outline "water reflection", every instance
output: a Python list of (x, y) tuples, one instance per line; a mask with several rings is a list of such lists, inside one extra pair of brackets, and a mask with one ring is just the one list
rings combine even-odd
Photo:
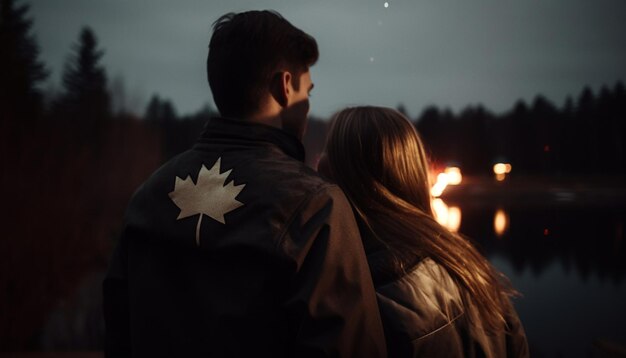
[[(443, 226), (454, 232), (458, 232), (461, 226), (462, 212), (459, 206), (449, 206), (440, 198), (434, 198), (432, 204), (436, 219)], [(509, 227), (509, 216), (506, 210), (498, 208), (494, 214), (493, 225), (493, 231), (498, 238), (502, 237), (507, 231)], [(548, 229), (544, 229), (544, 235), (548, 235)]]
[[(459, 231), (476, 241), (487, 256), (498, 254), (507, 257), (517, 272), (530, 268), (536, 276), (541, 275), (550, 264), (557, 261), (567, 270), (587, 281), (593, 274), (601, 280), (609, 279), (617, 284), (623, 281), (626, 274), (626, 245), (621, 245), (624, 235), (620, 228), (626, 217), (626, 210), (622, 208), (593, 208), (562, 206), (535, 207), (529, 208), (502, 208), (508, 227), (500, 235), (495, 227), (496, 218), (491, 214), (488, 222), (486, 217), (491, 210), (484, 208), (462, 207), (464, 221)], [(506, 240), (494, 240), (498, 238), (506, 238)]]
[[(434, 198), (432, 204), (436, 220), (445, 227), (454, 232), (458, 232), (461, 225), (462, 212), (459, 206), (449, 206), (440, 198)], [(508, 229), (509, 225), (509, 216), (506, 210), (498, 208), (494, 214), (493, 225), (493, 231), (497, 237), (502, 237)], [(547, 235), (549, 229), (544, 229), (544, 235)]]
[(439, 223), (453, 232), (460, 232), (472, 239), (486, 255), (501, 254), (509, 258), (514, 268), (520, 273), (528, 265), (537, 276), (554, 260), (559, 260), (568, 271), (573, 267), (583, 279), (595, 272), (602, 278), (608, 277), (615, 282), (621, 282), (626, 275), (626, 247), (623, 243), (624, 232), (623, 224), (626, 219), (626, 208), (585, 208), (568, 206), (556, 207), (508, 208), (506, 206), (488, 207), (465, 206), (455, 202), (447, 202), (440, 198), (434, 198), (432, 204), (436, 219)]
[(626, 331), (623, 327), (623, 323), (626, 318), (626, 285), (616, 285), (596, 279), (581, 280), (579, 276), (574, 274), (556, 260), (552, 261), (538, 277), (528, 270), (518, 273), (512, 266), (508, 259), (499, 255), (490, 256), (490, 261), (510, 279), (515, 287), (523, 296), (515, 300), (515, 306), (523, 322), (529, 342), (532, 357), (567, 357), (571, 358), (596, 357), (625, 357), (615, 352), (624, 352), (626, 345)]
[(509, 223), (509, 219), (508, 215), (506, 211), (500, 208), (498, 208), (494, 216), (494, 231), (497, 237), (502, 237), (508, 229)]
[(439, 198), (434, 198), (432, 204), (435, 215), (436, 220), (443, 226), (447, 228), (453, 232), (457, 232), (461, 225), (461, 218), (462, 216), (460, 208), (456, 206), (448, 206), (443, 200)]
[[(626, 318), (626, 257), (626, 246), (624, 242), (624, 223), (626, 219), (626, 208), (623, 203), (604, 206), (584, 204), (549, 203), (544, 205), (513, 205), (509, 202), (489, 203), (467, 200), (463, 201), (450, 199), (446, 202), (438, 198), (433, 203), (439, 221), (442, 225), (458, 231), (470, 238), (492, 263), (507, 276), (523, 296), (514, 302), (525, 327), (533, 357), (569, 357), (610, 356), (608, 347), (618, 347), (620, 352), (626, 351), (626, 330), (622, 327)], [(452, 215), (459, 216), (458, 226), (450, 227)]]

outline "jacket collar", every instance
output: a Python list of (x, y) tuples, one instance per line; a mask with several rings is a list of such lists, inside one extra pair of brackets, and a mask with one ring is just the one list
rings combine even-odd
[(267, 125), (235, 119), (220, 117), (214, 117), (209, 120), (200, 138), (199, 142), (217, 142), (222, 141), (246, 143), (247, 142), (263, 142), (271, 144), (277, 147), (286, 154), (299, 161), (303, 162), (305, 158), (305, 152), (304, 147), (299, 139), (284, 130)]

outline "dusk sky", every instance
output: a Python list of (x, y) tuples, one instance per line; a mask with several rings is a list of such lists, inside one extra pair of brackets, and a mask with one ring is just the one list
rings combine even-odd
[(212, 24), (221, 14), (256, 9), (275, 9), (295, 25), (315, 37), (320, 49), (320, 61), (311, 69), (315, 88), (312, 94), (312, 115), (326, 117), (344, 106), (366, 104), (395, 107), (402, 102), (412, 117), (419, 115), (424, 107), (431, 104), (458, 110), (470, 104), (480, 103), (498, 113), (508, 110), (520, 98), (530, 101), (540, 92), (560, 106), (568, 94), (577, 96), (585, 84), (597, 91), (604, 84), (612, 86), (619, 80), (626, 80), (626, 0), (531, 0), (517, 1), (483, 0), (456, 1), (444, 0), (184, 0), (31, 0), (31, 14), (35, 22), (34, 32), (42, 50), (42, 59), (53, 72), (45, 88), (59, 88), (63, 64), (82, 26), (89, 25), (94, 30), (105, 53), (103, 59), (111, 85), (119, 88), (124, 81), (127, 107), (141, 115), (152, 93), (171, 99), (180, 114), (194, 113), (207, 103), (214, 107), (206, 79), (205, 62)]

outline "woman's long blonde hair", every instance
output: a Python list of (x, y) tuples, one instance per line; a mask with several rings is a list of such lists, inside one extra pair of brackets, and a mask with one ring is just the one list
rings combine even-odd
[(478, 312), (483, 328), (496, 333), (504, 328), (508, 296), (515, 293), (508, 282), (467, 239), (446, 229), (436, 221), (432, 210), (427, 155), (415, 128), (406, 117), (394, 109), (375, 107), (356, 107), (343, 110), (333, 117), (326, 145), (327, 166), (331, 177), (343, 190), (353, 205), (355, 211), (374, 237), (383, 243), (393, 254), (400, 269), (403, 264), (416, 257), (428, 257), (444, 267), (453, 279), (460, 286), (464, 303), (468, 307), (473, 306)]

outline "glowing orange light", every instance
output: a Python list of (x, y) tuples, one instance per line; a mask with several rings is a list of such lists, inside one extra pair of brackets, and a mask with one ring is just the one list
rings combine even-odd
[(442, 225), (446, 225), (444, 224), (447, 223), (448, 217), (448, 208), (446, 204), (441, 200), (442, 199), (436, 198), (432, 200), (432, 205), (436, 220)]
[(456, 167), (447, 167), (444, 172), (447, 175), (448, 185), (459, 185), (462, 181), (462, 176), (460, 168)]
[(495, 214), (494, 219), (494, 230), (497, 236), (500, 237), (507, 231), (509, 224), (509, 219), (507, 213), (502, 209), (498, 209)]
[(547, 228), (543, 230), (545, 231), (543, 232), (544, 236), (548, 236), (549, 235), (549, 231)]
[(442, 194), (448, 185), (459, 185), (462, 181), (462, 176), (460, 168), (456, 167), (446, 167), (444, 171), (437, 174), (436, 180), (434, 184), (431, 189), (431, 195), (436, 198), (442, 195)]
[(498, 163), (493, 166), (493, 170), (495, 174), (505, 174), (506, 172), (506, 165), (503, 163)]
[(455, 206), (448, 207), (443, 200), (437, 198), (433, 200), (432, 205), (436, 220), (443, 226), (454, 232), (458, 231), (460, 227), (461, 223), (462, 216), (460, 208)]
[(506, 178), (506, 174), (510, 173), (512, 169), (512, 166), (508, 163), (496, 163), (493, 167), (493, 171), (496, 177), (497, 182), (498, 181), (502, 181)]
[(448, 216), (448, 220), (446, 226), (450, 231), (456, 232), (458, 231), (461, 225), (461, 211), (459, 207), (454, 206), (450, 207), (449, 206)]
[(441, 195), (447, 186), (449, 182), (448, 175), (445, 173), (439, 173), (437, 177), (437, 181), (436, 182), (431, 189), (431, 194), (433, 197), (437, 197), (441, 196)]

